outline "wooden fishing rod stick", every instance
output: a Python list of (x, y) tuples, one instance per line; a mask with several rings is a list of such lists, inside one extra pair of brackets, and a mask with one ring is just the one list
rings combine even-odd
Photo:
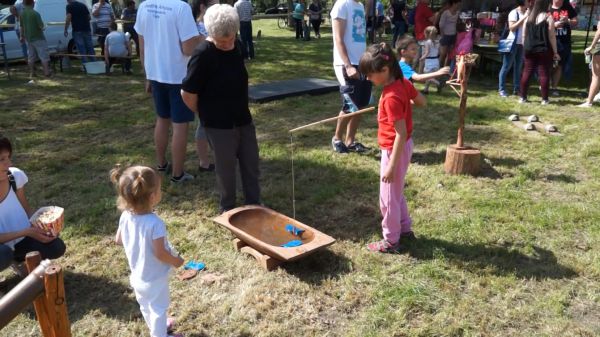
[(293, 129), (289, 130), (290, 133), (292, 133), (306, 128), (324, 123), (338, 120), (339, 119), (352, 117), (358, 115), (365, 113), (370, 112), (375, 110), (375, 107), (371, 107), (363, 109), (362, 109), (355, 112), (339, 116), (329, 118), (315, 122)]

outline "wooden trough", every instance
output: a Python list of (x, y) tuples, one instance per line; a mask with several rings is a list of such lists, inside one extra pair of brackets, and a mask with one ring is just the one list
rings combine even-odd
[[(226, 212), (215, 218), (213, 220), (230, 230), (237, 237), (233, 241), (235, 250), (252, 255), (260, 264), (262, 268), (268, 271), (272, 270), (283, 262), (294, 261), (334, 243), (335, 239), (305, 224), (265, 207), (252, 205), (236, 208)], [(301, 241), (301, 245), (294, 247), (281, 247), (285, 244), (295, 240)], [(290, 225), (297, 229), (303, 230), (301, 234), (295, 235), (285, 228)]]

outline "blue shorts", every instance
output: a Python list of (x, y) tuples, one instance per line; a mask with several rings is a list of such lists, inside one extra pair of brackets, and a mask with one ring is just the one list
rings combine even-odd
[(372, 83), (361, 73), (358, 79), (350, 78), (347, 76), (345, 68), (342, 68), (344, 78), (346, 85), (340, 85), (340, 92), (342, 95), (342, 111), (346, 113), (350, 113), (350, 107), (345, 100), (343, 94), (348, 94), (358, 109), (362, 109), (368, 106), (371, 99)]
[(180, 92), (181, 88), (181, 84), (168, 84), (155, 81), (150, 81), (153, 99), (155, 104), (155, 109), (158, 116), (165, 119), (171, 119), (173, 123), (188, 123), (194, 120), (194, 113), (184, 103)]

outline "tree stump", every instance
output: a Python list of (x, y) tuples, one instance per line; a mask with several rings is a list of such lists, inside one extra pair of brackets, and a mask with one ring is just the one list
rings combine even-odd
[(446, 173), (456, 175), (468, 174), (471, 175), (476, 176), (480, 171), (481, 152), (477, 149), (470, 147), (459, 147), (454, 144), (448, 146), (446, 156), (444, 167)]

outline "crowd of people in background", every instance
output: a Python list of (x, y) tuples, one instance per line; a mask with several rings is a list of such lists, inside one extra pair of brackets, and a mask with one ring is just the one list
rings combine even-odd
[[(515, 0), (516, 7), (508, 9), (506, 24), (499, 20), (503, 25), (494, 29), (501, 30), (500, 37), (511, 45), (507, 50), (499, 50), (502, 62), (498, 77), (498, 92), (501, 97), (509, 97), (511, 93), (519, 97), (519, 102), (527, 104), (529, 80), (535, 75), (539, 81), (542, 99), (540, 104), (549, 104), (551, 96), (556, 97), (560, 95), (558, 87), (562, 79), (571, 79), (573, 71), (572, 40), (572, 29), (578, 25), (577, 14), (572, 1), (558, 0)], [(416, 0), (411, 9), (405, 0), (391, 0), (387, 12), (392, 28), (391, 44), (397, 47), (409, 27), (413, 27), (412, 34), (416, 42), (417, 50), (415, 60), (404, 68), (414, 80), (421, 80), (420, 76), (435, 72), (447, 66), (452, 68), (455, 55), (472, 50), (474, 42), (479, 39), (481, 32), (476, 21), (470, 22), (468, 29), (460, 18), (462, 0), (446, 0), (437, 12), (430, 8), (430, 0)], [(592, 75), (591, 92), (596, 92), (597, 83), (594, 66), (597, 41), (584, 52), (588, 55)], [(512, 71), (512, 91), (507, 90), (506, 77)], [(429, 84), (437, 84), (435, 79), (428, 79), (423, 93), (428, 93)], [(410, 51), (411, 47), (405, 39), (400, 49)], [(578, 106), (583, 107), (590, 107), (593, 101), (589, 100)]]

